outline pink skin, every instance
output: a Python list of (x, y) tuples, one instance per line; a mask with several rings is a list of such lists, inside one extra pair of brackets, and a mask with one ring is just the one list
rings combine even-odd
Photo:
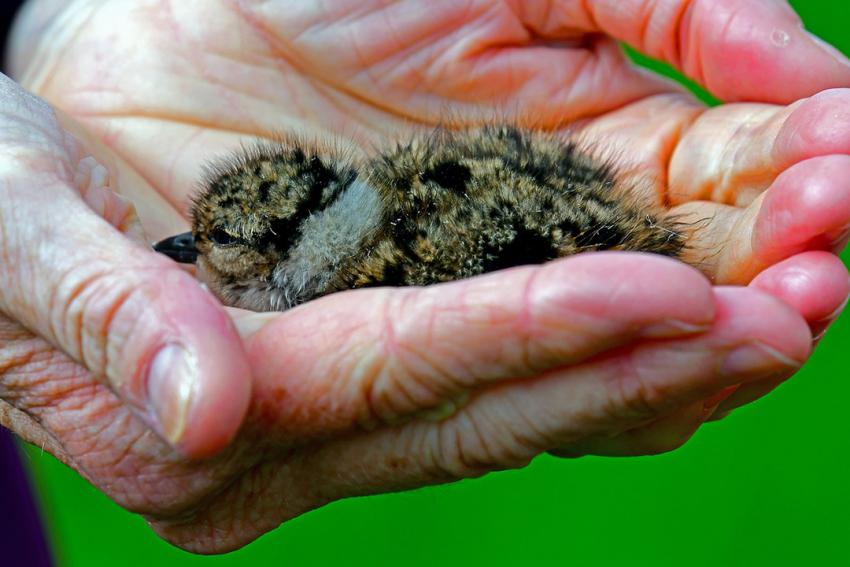
[(833, 56), (834, 48), (814, 41), (804, 30), (798, 17), (786, 2), (756, 2), (745, 0), (589, 0), (581, 2), (525, 1), (517, 0), (514, 4), (538, 15), (531, 22), (545, 21), (543, 28), (556, 38), (559, 30), (553, 22), (572, 30), (589, 33), (600, 32), (626, 42), (650, 56), (669, 62), (723, 100), (786, 103), (834, 86), (834, 78), (846, 78), (850, 69), (843, 58)]
[[(850, 86), (850, 65), (803, 33), (792, 11), (778, 1), (442, 1), (400, 6), (377, 1), (203, 2), (203, 19), (193, 1), (152, 3), (40, 0), (21, 21), (11, 63), (23, 84), (61, 109), (59, 114), (9, 81), (0, 82), (3, 172), (0, 243), (0, 422), (64, 460), (125, 508), (144, 514), (166, 540), (198, 552), (220, 552), (245, 544), (281, 522), (336, 499), (459, 479), (524, 464), (543, 451), (565, 456), (655, 454), (681, 446), (703, 422), (759, 397), (793, 374), (850, 293), (848, 274), (836, 256), (849, 225), (850, 91), (824, 88)], [(496, 107), (526, 123), (558, 127), (575, 118), (581, 136), (630, 158), (623, 172), (642, 175), (649, 197), (695, 219), (712, 219), (692, 235), (690, 251), (704, 273), (670, 260), (641, 254), (592, 254), (426, 289), (364, 290), (328, 297), (280, 315), (222, 309), (184, 270), (147, 250), (129, 200), (151, 239), (185, 230), (184, 205), (204, 161), (250, 137), (283, 127), (370, 141), (437, 121), (448, 112), (459, 124), (491, 119)], [(708, 110), (665, 81), (630, 67), (614, 44), (620, 38), (678, 66), (726, 99), (783, 103), (813, 95), (788, 107), (742, 102)], [(155, 363), (152, 356), (168, 344), (188, 351), (187, 363)], [(179, 368), (195, 381), (175, 383)]]

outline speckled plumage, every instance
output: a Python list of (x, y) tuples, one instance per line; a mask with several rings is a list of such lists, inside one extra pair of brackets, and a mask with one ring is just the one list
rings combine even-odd
[(320, 296), (345, 289), (373, 286), (425, 285), (475, 276), (482, 273), (524, 264), (535, 264), (584, 251), (609, 249), (646, 251), (676, 257), (685, 243), (679, 226), (659, 209), (641, 203), (631, 188), (622, 186), (611, 166), (593, 158), (573, 142), (559, 140), (547, 134), (508, 127), (494, 126), (464, 131), (439, 130), (368, 158), (346, 156), (344, 152), (292, 139), (248, 150), (238, 157), (213, 167), (192, 209), (192, 228), (199, 266), (208, 285), (227, 304), (260, 311), (285, 309)]

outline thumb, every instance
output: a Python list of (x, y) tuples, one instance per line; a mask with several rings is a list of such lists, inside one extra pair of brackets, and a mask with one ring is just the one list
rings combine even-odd
[(6, 81), (0, 85), (0, 113), (7, 126), (0, 133), (0, 251), (0, 310), (47, 340), (110, 384), (114, 392), (174, 447), (190, 457), (205, 457), (224, 447), (236, 433), (244, 417), (250, 397), (249, 371), (242, 345), (223, 309), (193, 278), (167, 260), (128, 239), (82, 201), (77, 183), (92, 183), (91, 175), (79, 175), (80, 167), (91, 168), (91, 157), (77, 162), (78, 148), (67, 148), (69, 137), (57, 124), (50, 107)]

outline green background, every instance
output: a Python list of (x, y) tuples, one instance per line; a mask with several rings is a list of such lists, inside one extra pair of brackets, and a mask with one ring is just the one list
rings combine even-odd
[[(51, 457), (29, 447), (25, 455), (39, 488), (44, 513), (61, 566), (134, 565), (347, 565), (604, 565), (655, 566), (850, 565), (850, 420), (847, 413), (850, 396), (850, 316), (845, 316), (826, 338), (808, 366), (794, 380), (761, 402), (739, 411), (721, 423), (706, 426), (680, 451), (659, 457), (617, 460), (588, 458), (573, 461), (542, 457), (524, 470), (489, 475), (483, 479), (402, 494), (341, 501), (290, 522), (246, 548), (226, 556), (208, 558), (189, 555), (158, 540), (140, 518), (123, 511)], [(846, 0), (805, 0), (794, 2), (809, 29), (850, 54), (850, 2)]]

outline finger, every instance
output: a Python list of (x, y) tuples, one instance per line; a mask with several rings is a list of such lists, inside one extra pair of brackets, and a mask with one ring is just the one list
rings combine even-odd
[[(808, 356), (810, 337), (805, 322), (787, 306), (765, 294), (750, 289), (719, 289), (716, 294), (717, 317), (710, 332), (693, 337), (647, 342), (576, 366), (554, 370), (542, 376), (493, 386), (478, 393), (464, 409), (440, 423), (419, 422), (351, 436), (290, 454), (284, 461), (258, 466), (242, 481), (221, 494), (189, 524), (156, 520), (152, 526), (165, 538), (189, 548), (208, 543), (202, 534), (216, 533), (218, 550), (231, 549), (303, 511), (345, 497), (404, 489), (480, 475), (492, 470), (524, 465), (540, 452), (611, 432), (621, 432), (695, 404), (731, 384), (751, 380), (789, 364), (797, 366)], [(287, 499), (268, 498), (268, 494), (293, 494)], [(324, 479), (319, 487), (314, 479)]]
[(6, 205), (0, 211), (0, 250), (4, 258), (0, 281), (0, 310), (44, 338), (111, 384), (114, 390), (167, 439), (190, 456), (205, 456), (222, 448), (237, 431), (246, 410), (250, 393), (249, 373), (240, 340), (219, 304), (191, 278), (167, 260), (128, 240), (82, 201), (77, 186), (79, 165), (67, 157), (76, 153), (76, 148), (68, 149), (65, 144), (73, 144), (56, 124), (51, 109), (33, 96), (24, 94), (7, 79), (2, 82), (6, 127), (0, 136), (4, 181), (0, 197)]
[[(481, 393), (458, 415), (477, 425), (476, 431), (490, 431), (474, 436), (471, 446), (457, 448), (466, 464), (497, 456), (508, 457), (509, 442), (521, 439), (526, 458), (544, 450), (567, 446), (590, 437), (622, 432), (644, 425), (647, 421), (671, 415), (692, 404), (700, 403), (739, 383), (749, 383), (771, 374), (800, 366), (809, 355), (811, 336), (805, 323), (799, 315), (776, 299), (754, 290), (739, 288), (718, 288), (716, 299), (717, 313), (712, 331), (695, 337), (643, 343), (580, 365), (551, 372), (541, 377)], [(513, 434), (507, 437), (498, 433), (500, 426)], [(462, 419), (455, 423), (455, 430), (462, 426)], [(443, 425), (450, 428), (451, 418)]]
[(227, 479), (235, 478), (267, 457), (261, 450), (236, 442), (213, 458), (200, 462), (188, 458), (168, 446), (104, 383), (96, 380), (88, 370), (48, 343), (10, 319), (0, 316), (0, 425), (7, 427), (24, 440), (51, 454), (76, 471), (119, 505), (134, 513), (160, 514), (166, 516), (185, 515), (187, 510), (194, 509), (220, 489)]
[(697, 272), (680, 263), (652, 255), (614, 253), (585, 254), (537, 267), (521, 268), (430, 288), (401, 290), (365, 290), (332, 296), (283, 314), (258, 330), (243, 320), (239, 325), (253, 332), (247, 342), (256, 380), (255, 395), (265, 401), (258, 410), (263, 432), (275, 421), (293, 437), (394, 421), (453, 400), (459, 402), (473, 390), (497, 381), (533, 375), (552, 368), (572, 364), (637, 338), (656, 338), (694, 334), (704, 330), (713, 317), (713, 299), (709, 285)]
[(787, 103), (832, 87), (850, 85), (850, 62), (836, 50), (805, 31), (799, 18), (784, 0), (652, 0), (563, 0), (552, 2), (513, 2), (526, 24), (544, 37), (557, 37), (578, 32), (604, 33), (629, 44), (648, 55), (668, 62), (724, 100), (753, 100)]
[(591, 436), (564, 447), (547, 452), (559, 457), (574, 458), (589, 455), (616, 457), (658, 455), (675, 450), (685, 444), (705, 422), (710, 420), (717, 413), (718, 407), (738, 390), (738, 385), (727, 387), (709, 398), (684, 407), (672, 413), (616, 435)]
[[(795, 136), (780, 133), (810, 102), (820, 104), (816, 97), (798, 106), (798, 110), (762, 105), (730, 105), (701, 114), (695, 105), (673, 95), (647, 99), (595, 120), (582, 129), (582, 137), (617, 159), (619, 173), (626, 183), (629, 177), (638, 176), (637, 187), (656, 190), (660, 202), (667, 202), (689, 236), (683, 259), (721, 283), (743, 284), (766, 266), (804, 250), (817, 249), (839, 250), (847, 241), (850, 222), (850, 183), (846, 182), (850, 145), (824, 144), (815, 130), (812, 143), (835, 154), (818, 155), (793, 149), (787, 142)], [(842, 106), (834, 101), (817, 112), (833, 111), (840, 121)], [(794, 119), (798, 129), (807, 123)], [(815, 119), (811, 112), (803, 115)], [(667, 163), (671, 164), (668, 178)]]
[(804, 160), (823, 155), (850, 153), (850, 138), (848, 126), (850, 122), (850, 90), (842, 88), (822, 92), (778, 112), (775, 122), (776, 133), (775, 140), (769, 149), (778, 167), (784, 168)]
[(833, 89), (785, 107), (757, 104), (742, 104), (724, 105), (707, 110), (690, 125), (677, 145), (669, 164), (669, 201), (674, 205), (697, 200), (705, 200), (745, 207), (771, 185), (779, 174), (796, 164), (818, 157), (850, 154), (850, 89)]
[[(763, 291), (783, 301), (799, 313), (808, 323), (816, 343), (841, 313), (847, 304), (850, 286), (847, 269), (839, 258), (827, 252), (806, 252), (772, 266), (754, 279), (750, 287)], [(733, 410), (753, 402), (768, 394), (792, 376), (794, 372), (783, 372), (752, 383), (743, 385), (717, 408), (716, 419), (721, 419)]]
[(846, 181), (850, 172), (850, 156), (841, 155), (812, 158), (791, 167), (778, 177), (766, 194), (754, 231), (752, 244), (755, 260), (765, 266), (787, 258), (796, 253), (808, 250), (820, 249), (838, 252), (845, 244), (850, 226), (850, 182)]
[(676, 84), (632, 65), (615, 40), (598, 34), (578, 39), (574, 43), (541, 37), (522, 21), (522, 10), (513, 3), (478, 1), (462, 3), (446, 0), (423, 3), (393, 4), (371, 0), (367, 2), (303, 3), (295, 7), (286, 2), (269, 2), (254, 10), (251, 17), (261, 20), (279, 43), (293, 46), (285, 57), (341, 92), (352, 92), (375, 108), (387, 110), (392, 118), (405, 117), (432, 124), (442, 121), (448, 103), (460, 117), (470, 121), (493, 120), (495, 111), (511, 111), (520, 99), (524, 108), (536, 109), (534, 116), (524, 117), (539, 126), (555, 127), (578, 118), (597, 114), (660, 92), (682, 91)]
[(718, 283), (745, 284), (767, 267), (805, 251), (822, 250), (837, 252), (845, 245), (850, 223), (850, 156), (833, 155), (810, 159), (792, 166), (776, 178), (768, 191), (743, 208), (699, 202), (687, 203), (673, 208), (671, 212), (687, 225), (691, 225), (689, 244), (683, 255), (683, 260), (712, 275)]
[[(771, 297), (753, 290), (720, 288), (717, 293), (715, 325), (710, 332), (696, 337), (644, 343), (580, 365), (553, 371), (541, 377), (486, 390), (473, 399), (463, 410), (439, 425), (438, 432), (415, 440), (426, 445), (413, 449), (402, 445), (409, 455), (424, 455), (418, 461), (412, 458), (411, 468), (415, 475), (427, 475), (439, 470), (445, 476), (462, 477), (476, 475), (494, 468), (521, 466), (541, 451), (566, 447), (605, 435), (619, 434), (658, 418), (673, 415), (703, 401), (738, 383), (752, 381), (788, 367), (798, 367), (808, 355), (810, 336), (803, 320), (789, 308)], [(353, 456), (337, 446), (343, 452), (340, 463)]]
[(616, 457), (657, 455), (675, 450), (687, 442), (710, 415), (714, 408), (706, 408), (705, 402), (697, 402), (681, 409), (667, 416), (654, 420), (648, 424), (631, 429), (614, 436), (606, 435), (583, 438), (563, 448), (547, 451), (552, 455), (564, 458), (573, 458), (589, 455)]
[[(153, 152), (139, 156), (137, 163), (128, 163), (124, 157), (106, 147), (100, 139), (67, 114), (57, 110), (56, 115), (59, 125), (70, 134), (67, 146), (73, 160), (82, 164), (88, 162), (89, 175), (94, 177), (89, 183), (87, 192), (93, 195), (93, 199), (85, 199), (97, 214), (107, 219), (122, 232), (146, 246), (168, 236), (187, 231), (187, 219), (178, 213), (178, 209), (182, 211), (185, 207), (187, 200), (167, 195), (164, 187), (171, 189), (181, 184), (183, 179), (166, 178), (158, 179), (152, 174), (154, 161), (149, 162), (141, 161), (148, 158), (155, 160), (156, 156)], [(106, 207), (99, 206), (97, 194), (104, 193), (101, 183), (106, 183)], [(121, 202), (132, 203), (132, 209), (124, 219), (119, 216), (126, 206), (122, 207)], [(80, 191), (85, 187), (83, 183), (74, 183)], [(140, 171), (145, 171), (145, 178), (141, 177)], [(154, 187), (151, 182), (162, 182)], [(112, 144), (117, 145), (116, 140), (112, 139)], [(132, 222), (132, 231), (128, 226)]]
[(641, 185), (653, 187), (660, 203), (666, 202), (668, 167), (674, 151), (692, 123), (706, 111), (704, 105), (680, 92), (649, 97), (606, 113), (582, 125), (577, 138), (588, 146), (593, 153), (605, 156), (616, 165), (616, 176), (621, 179), (637, 178)]
[(769, 376), (751, 384), (746, 384), (741, 387), (732, 395), (720, 404), (712, 416), (708, 421), (718, 421), (726, 418), (733, 411), (739, 408), (752, 403), (768, 395), (790, 378), (790, 374), (786, 372), (782, 372), (777, 375)]
[(823, 325), (833, 322), (843, 310), (850, 294), (850, 280), (847, 269), (839, 258), (830, 253), (813, 251), (797, 255), (765, 270), (751, 282), (750, 287), (764, 291), (788, 304), (808, 322), (815, 337), (821, 333)]

